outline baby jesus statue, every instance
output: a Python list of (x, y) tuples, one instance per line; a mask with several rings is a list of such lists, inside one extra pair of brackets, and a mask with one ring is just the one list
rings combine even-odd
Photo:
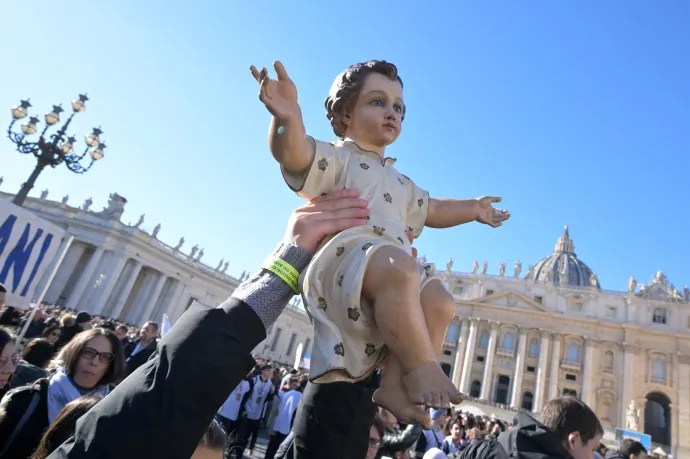
[(338, 141), (324, 142), (306, 135), (296, 88), (280, 62), (275, 63), (276, 79), (269, 78), (267, 69), (249, 68), (260, 86), (259, 98), (273, 116), (269, 130), (269, 148), (280, 165), (286, 184), (301, 197), (311, 199), (342, 188), (358, 189), (370, 208), (353, 211), (352, 217), (361, 225), (332, 235), (324, 241), (300, 280), (303, 299), (315, 327), (315, 339), (311, 357), (310, 379), (317, 384), (341, 381), (357, 382), (367, 378), (378, 369), (384, 368), (380, 386), (372, 398), (376, 404), (389, 410), (400, 420), (430, 426), (427, 407), (442, 408), (462, 401), (462, 395), (443, 372), (438, 361), (446, 332), (455, 312), (454, 301), (431, 265), (418, 265), (412, 254), (408, 231), (418, 237), (424, 227), (447, 228), (474, 221), (497, 227), (510, 217), (509, 212), (492, 208), (501, 198), (487, 196), (474, 199), (448, 199), (430, 198), (428, 193), (394, 168), (395, 159), (385, 156), (385, 150), (400, 134), (406, 110), (403, 98), (403, 84), (394, 64), (374, 60), (350, 66), (337, 77), (325, 102), (326, 112)]

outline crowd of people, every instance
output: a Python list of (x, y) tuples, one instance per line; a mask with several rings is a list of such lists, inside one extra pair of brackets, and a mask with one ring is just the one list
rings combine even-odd
[[(355, 383), (341, 382), (314, 385), (305, 374), (251, 356), (294, 293), (282, 278), (264, 268), (241, 284), (229, 299), (214, 309), (194, 303), (167, 334), (159, 339), (159, 324), (147, 321), (135, 337), (131, 327), (81, 312), (68, 319), (60, 308), (40, 309), (29, 327), (28, 342), (19, 355), (15, 336), (9, 328), (0, 328), (0, 458), (43, 459), (112, 457), (125, 458), (234, 458), (254, 449), (259, 429), (266, 427), (270, 436), (265, 458), (427, 458), (482, 459), (515, 457), (589, 459), (600, 452), (603, 429), (595, 413), (578, 398), (560, 397), (545, 404), (539, 421), (520, 411), (512, 422), (446, 409), (430, 409), (431, 428), (426, 430), (416, 424), (402, 424), (388, 411), (378, 408), (371, 400), (381, 374)], [(326, 235), (353, 224), (352, 211), (363, 209), (351, 190), (343, 190), (313, 200), (293, 213), (284, 240), (272, 254), (302, 272), (319, 242)], [(626, 440), (618, 450), (605, 452), (606, 458), (645, 458), (648, 454), (639, 443)], [(8, 327), (21, 327), (21, 316), (7, 308), (1, 315)], [(0, 303), (4, 303), (5, 288), (0, 286)]]

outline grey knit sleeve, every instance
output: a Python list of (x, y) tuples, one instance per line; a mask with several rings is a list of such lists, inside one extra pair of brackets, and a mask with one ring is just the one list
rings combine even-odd
[[(271, 272), (261, 268), (258, 272), (239, 285), (231, 296), (244, 302), (256, 313), (267, 329), (275, 322), (291, 298), (295, 295), (291, 288), (279, 277)], [(311, 254), (295, 244), (280, 243), (270, 256), (280, 258), (292, 266), (300, 273), (307, 267), (312, 256)]]

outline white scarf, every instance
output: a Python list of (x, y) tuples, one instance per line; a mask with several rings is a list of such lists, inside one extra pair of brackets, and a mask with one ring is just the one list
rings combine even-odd
[[(48, 419), (51, 424), (60, 412), (68, 403), (81, 397), (82, 395), (65, 371), (65, 366), (58, 369), (50, 378), (49, 382), (47, 403), (48, 407)], [(109, 391), (108, 385), (95, 386), (92, 391), (85, 395), (89, 395), (101, 398), (105, 397)]]

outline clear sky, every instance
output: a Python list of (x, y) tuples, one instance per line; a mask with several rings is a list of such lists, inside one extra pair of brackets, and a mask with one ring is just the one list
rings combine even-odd
[[(501, 196), (514, 217), (497, 231), (475, 223), (448, 230), (426, 230), (417, 243), (419, 251), (442, 268), (451, 256), (456, 270), (469, 271), (473, 260), (488, 260), (490, 274), (505, 260), (510, 273), (517, 258), (526, 266), (549, 254), (567, 223), (579, 257), (594, 269), (605, 289), (624, 289), (631, 274), (644, 283), (661, 269), (678, 288), (690, 283), (688, 232), (690, 188), (690, 3), (686, 0), (643, 1), (633, 0), (601, 1), (457, 2), (434, 0), (426, 2), (317, 1), (279, 2), (123, 0), (108, 2), (73, 0), (67, 2), (7, 1), (0, 10), (2, 70), (0, 74), (0, 122), (10, 122), (10, 108), (28, 96), (41, 116), (56, 102), (66, 107), (79, 92), (87, 92), (91, 100), (72, 126), (81, 146), (92, 126), (102, 126), (107, 147), (105, 159), (82, 177), (62, 169), (45, 171), (31, 195), (49, 187), (51, 200), (69, 194), (74, 206), (93, 196), (95, 211), (103, 208), (111, 191), (129, 199), (122, 221), (134, 223), (145, 212), (145, 230), (162, 223), (160, 238), (173, 246), (184, 235), (187, 249), (196, 244), (205, 249), (204, 261), (214, 267), (222, 257), (230, 261), (229, 274), (255, 268), (283, 234), (286, 217), (302, 201), (289, 192), (267, 147), (268, 114), (257, 98), (257, 87), (248, 70), (249, 65), (266, 66), (280, 58), (298, 87), (308, 133), (324, 140), (333, 138), (322, 103), (336, 74), (351, 63), (382, 58), (397, 64), (404, 82), (408, 112), (401, 137), (386, 153), (398, 159), (397, 167), (437, 197)], [(35, 165), (33, 159), (16, 153), (7, 138), (0, 139), (0, 173), (4, 178), (3, 191), (16, 191)]]

